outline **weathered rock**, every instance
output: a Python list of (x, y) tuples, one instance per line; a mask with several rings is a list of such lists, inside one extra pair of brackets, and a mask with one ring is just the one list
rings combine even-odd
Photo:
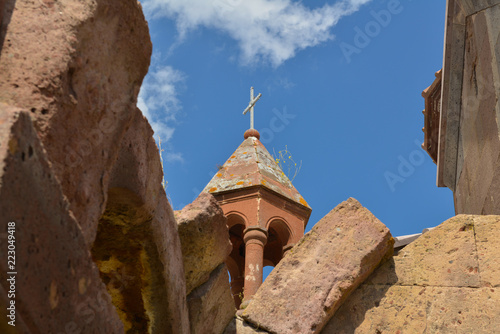
[(457, 218), (452, 218), (450, 223), (444, 223), (419, 238), (409, 245), (402, 249), (398, 255), (394, 257), (394, 265), (390, 262), (384, 264), (370, 280), (374, 284), (398, 284), (402, 285), (472, 287), (477, 287), (481, 286), (479, 271), (479, 266), (476, 247), (473, 216), (457, 216)]
[[(480, 276), (481, 286), (498, 288), (500, 285), (500, 216), (491, 216), (473, 216), (473, 225), (476, 244), (479, 276)], [(457, 219), (462, 219), (462, 216), (458, 216)]]
[(118, 158), (111, 173), (105, 213), (100, 219), (98, 233), (92, 249), (93, 256), (121, 317), (126, 331), (156, 333), (189, 333), (189, 324), (181, 246), (177, 231), (177, 225), (171, 208), (161, 185), (162, 173), (158, 149), (152, 137), (153, 132), (147, 121), (138, 109), (135, 109), (133, 122), (122, 140)]
[[(63, 2), (43, 1), (35, 2), (6, 0), (0, 37), (2, 47), (0, 57), (0, 100), (27, 111), (46, 150), (51, 169), (69, 203), (69, 212), (79, 225), (87, 246), (81, 249), (91, 249), (103, 279), (127, 331), (155, 333), (189, 333), (189, 326), (182, 256), (175, 218), (161, 186), (162, 172), (157, 148), (152, 137), (151, 128), (136, 106), (136, 99), (142, 80), (148, 69), (151, 51), (147, 22), (137, 1), (70, 0)], [(102, 327), (100, 332), (107, 332), (106, 327)], [(69, 278), (64, 284), (73, 284)]]
[(229, 277), (226, 265), (221, 263), (211, 274), (209, 280), (197, 288), (188, 295), (187, 300), (189, 309), (191, 329), (191, 334), (221, 334), (234, 316), (236, 312), (234, 301), (230, 292)]
[(394, 242), (388, 229), (370, 212), (354, 199), (351, 198), (339, 205), (314, 226), (274, 269), (260, 288), (249, 305), (241, 314), (244, 319), (259, 327), (274, 333), (318, 333), (350, 293), (362, 283), (384, 259), (392, 254)]
[(0, 34), (0, 39), (3, 43), (0, 58), (0, 101), (29, 111), (55, 172), (70, 203), (70, 208), (81, 227), (88, 246), (93, 243), (97, 229), (98, 221), (104, 210), (110, 170), (116, 158), (121, 140), (134, 115), (136, 99), (143, 78), (147, 72), (152, 48), (146, 22), (139, 3), (135, 0), (112, 1), (92, 0), (42, 1), (7, 0), (4, 9), (5, 16)]
[(385, 263), (347, 299), (324, 328), (323, 334), (346, 333), (493, 333), (500, 327), (500, 297), (498, 276), (500, 252), (498, 245), (500, 241), (500, 216), (474, 216), (460, 215), (448, 220), (439, 226), (428, 232), (400, 251), (398, 255)]
[(226, 222), (226, 218), (214, 197), (210, 194), (202, 193), (194, 202), (188, 205), (181, 211), (176, 211), (176, 217), (178, 226), (178, 230), (181, 241), (186, 279), (186, 289), (188, 294), (195, 288), (208, 280), (210, 273), (222, 263), (223, 263), (231, 251), (231, 244), (229, 240), (229, 234)]
[[(67, 333), (71, 332), (92, 333), (123, 333), (123, 326), (107, 292), (99, 276), (99, 272), (92, 259), (79, 226), (69, 210), (69, 205), (64, 196), (33, 126), (28, 112), (21, 112), (15, 108), (6, 106), (0, 103), (0, 231), (4, 234), (0, 238), (1, 276), (1, 283), (4, 301), (15, 300), (16, 325), (21, 333)], [(15, 262), (8, 263), (8, 247), (15, 252)], [(9, 293), (15, 286), (15, 298), (7, 298), (5, 293)], [(6, 279), (15, 276), (15, 285), (10, 285)], [(7, 226), (16, 226), (9, 233)], [(16, 271), (17, 275), (7, 274)]]
[(33, 2), (8, 0), (4, 11), (9, 18), (2, 27), (2, 34), (5, 38), (0, 59), (0, 100), (30, 111), (37, 131), (45, 147), (52, 167), (70, 204), (70, 210), (80, 225), (89, 249), (92, 245), (93, 254), (126, 329), (153, 332), (188, 333), (189, 328), (183, 265), (176, 223), (171, 208), (161, 187), (162, 171), (151, 128), (135, 105), (138, 91), (149, 64), (151, 49), (147, 25), (139, 3), (133, 0), (117, 1), (97, 1)]

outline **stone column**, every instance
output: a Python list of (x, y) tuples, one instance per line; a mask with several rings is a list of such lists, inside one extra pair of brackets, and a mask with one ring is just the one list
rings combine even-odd
[(259, 227), (249, 227), (244, 231), (245, 253), (245, 265), (244, 298), (245, 301), (250, 300), (262, 283), (263, 275), (263, 265), (264, 247), (267, 241), (268, 232), (264, 229)]

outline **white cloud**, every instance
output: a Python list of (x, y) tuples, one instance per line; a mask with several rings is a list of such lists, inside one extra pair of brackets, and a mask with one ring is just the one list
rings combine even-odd
[(176, 121), (176, 117), (182, 106), (178, 96), (178, 87), (184, 83), (185, 79), (185, 75), (181, 72), (169, 66), (152, 66), (142, 85), (138, 98), (137, 105), (151, 125), (154, 131), (156, 140), (161, 138), (162, 148), (167, 153), (165, 158), (168, 162), (183, 161), (182, 154), (173, 152), (169, 142), (173, 135), (175, 130), (174, 126)]
[(370, 0), (341, 0), (332, 5), (327, 4), (320, 8), (312, 9), (306, 7), (300, 2), (293, 2), (289, 0), (254, 0), (250, 1), (238, 0), (143, 0), (143, 7), (150, 18), (168, 17), (175, 20), (180, 39), (184, 39), (188, 32), (202, 26), (220, 30), (228, 34), (239, 43), (241, 51), (241, 59), (244, 65), (259, 62), (269, 62), (274, 66), (278, 66), (288, 59), (292, 58), (297, 51), (317, 45), (332, 38), (331, 29), (342, 17), (353, 13)]

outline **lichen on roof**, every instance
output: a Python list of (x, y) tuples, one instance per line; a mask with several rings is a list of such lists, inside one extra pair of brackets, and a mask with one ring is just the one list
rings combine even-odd
[(295, 188), (290, 180), (284, 173), (271, 155), (260, 141), (256, 137), (250, 136), (244, 140), (241, 144), (225, 163), (204, 189), (204, 192), (215, 194), (255, 186), (262, 186), (308, 208), (311, 208)]

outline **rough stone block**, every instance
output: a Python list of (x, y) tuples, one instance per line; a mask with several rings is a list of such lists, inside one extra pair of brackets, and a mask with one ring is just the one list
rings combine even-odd
[(152, 136), (153, 132), (147, 121), (137, 108), (133, 120), (122, 141), (117, 160), (110, 175), (109, 189), (106, 195), (106, 206), (105, 211), (99, 222), (98, 232), (92, 250), (93, 256), (96, 261), (127, 331), (155, 333), (189, 333), (189, 323), (181, 246), (174, 215), (161, 184), (162, 176), (161, 165), (157, 147)]
[(497, 274), (500, 270), (498, 243), (500, 239), (499, 228), (500, 216), (482, 216), (460, 215), (448, 220), (425, 234), (406, 247), (392, 259), (385, 263), (350, 296), (334, 315), (324, 329), (322, 334), (353, 333), (495, 333), (500, 326), (500, 299)]
[(88, 246), (94, 241), (99, 219), (104, 210), (110, 171), (116, 158), (122, 137), (131, 123), (138, 93), (143, 79), (147, 72), (152, 50), (147, 24), (138, 1), (134, 0), (112, 1), (96, 0), (38, 1), (20, 1), (6, 0), (4, 10), (5, 17), (0, 35), (4, 36), (0, 57), (0, 101), (29, 111), (37, 132), (47, 152), (47, 156), (70, 204), (70, 208), (81, 227)]
[(182, 249), (186, 279), (186, 289), (188, 294), (194, 289), (207, 281), (212, 271), (225, 261), (232, 248), (229, 238), (229, 234), (226, 222), (227, 220), (214, 197), (210, 194), (202, 193), (194, 202), (188, 205), (182, 210), (176, 212), (176, 216)]
[(473, 287), (480, 287), (479, 265), (476, 248), (473, 216), (460, 215), (450, 219), (419, 238), (401, 250), (393, 262), (389, 261), (383, 264), (376, 274), (370, 277), (369, 281), (374, 284), (424, 285), (438, 286)]
[[(100, 277), (92, 281), (97, 284), (103, 280), (126, 330), (153, 333), (189, 333), (189, 326), (182, 256), (175, 218), (161, 185), (162, 173), (158, 150), (152, 137), (153, 133), (147, 121), (136, 107), (137, 94), (148, 68), (152, 49), (147, 26), (140, 3), (134, 0), (115, 1), (91, 0), (46, 1), (36, 2), (7, 0), (3, 11), (5, 15), (1, 29), (2, 41), (0, 60), (0, 100), (28, 111), (43, 146), (52, 171), (69, 203), (69, 214), (79, 225), (88, 250), (92, 249), (92, 254), (99, 268)], [(40, 175), (34, 174), (32, 182), (38, 182)], [(77, 331), (70, 326), (65, 332)], [(100, 332), (109, 332), (102, 327)]]
[[(21, 112), (17, 109), (0, 104), (0, 258), (5, 259), (0, 263), (2, 292), (6, 295), (15, 285), (15, 298), (1, 298), (8, 301), (15, 300), (17, 323), (23, 333), (123, 333), (123, 326), (113, 305), (87, 247), (81, 229), (69, 210), (69, 205), (62, 192), (61, 187), (47, 159), (46, 153), (34, 129), (28, 112)], [(7, 267), (8, 245), (15, 245), (15, 262), (14, 267)], [(13, 271), (17, 273), (14, 285), (8, 284), (6, 274)], [(15, 223), (14, 232), (8, 233), (7, 227), (9, 222)], [(2, 318), (5, 318), (5, 308), (3, 308)]]
[(498, 314), (500, 314), (500, 295), (498, 289), (484, 288), (449, 287), (406, 286), (391, 285), (372, 285), (364, 284), (355, 291), (336, 313), (322, 331), (322, 334), (375, 333), (480, 333), (494, 333), (500, 324)]
[(424, 333), (427, 323), (426, 315), (427, 299), (417, 297), (426, 289), (421, 287), (380, 285), (371, 285), (363, 284), (355, 291), (339, 309), (324, 328), (322, 334), (378, 333), (403, 333), (407, 332), (416, 333)]
[(236, 311), (233, 298), (230, 291), (229, 278), (227, 268), (225, 264), (220, 264), (211, 274), (209, 280), (194, 290), (188, 295), (187, 299), (190, 317), (191, 334), (221, 334), (231, 320), (235, 315)]
[(273, 270), (242, 314), (243, 318), (254, 325), (274, 333), (318, 333), (350, 293), (362, 283), (384, 259), (392, 254), (394, 241), (387, 227), (357, 201), (351, 198), (336, 207), (313, 227)]
[(484, 288), (467, 288), (431, 287), (428, 292), (426, 300), (428, 304), (427, 323), (427, 333), (484, 333), (484, 334), (497, 332), (500, 327), (500, 294), (498, 289)]
[(479, 273), (481, 282), (481, 286), (490, 287), (500, 287), (500, 216), (488, 215), (490, 216), (472, 216), (474, 227), (475, 236), (477, 251), (477, 256), (479, 264)]

